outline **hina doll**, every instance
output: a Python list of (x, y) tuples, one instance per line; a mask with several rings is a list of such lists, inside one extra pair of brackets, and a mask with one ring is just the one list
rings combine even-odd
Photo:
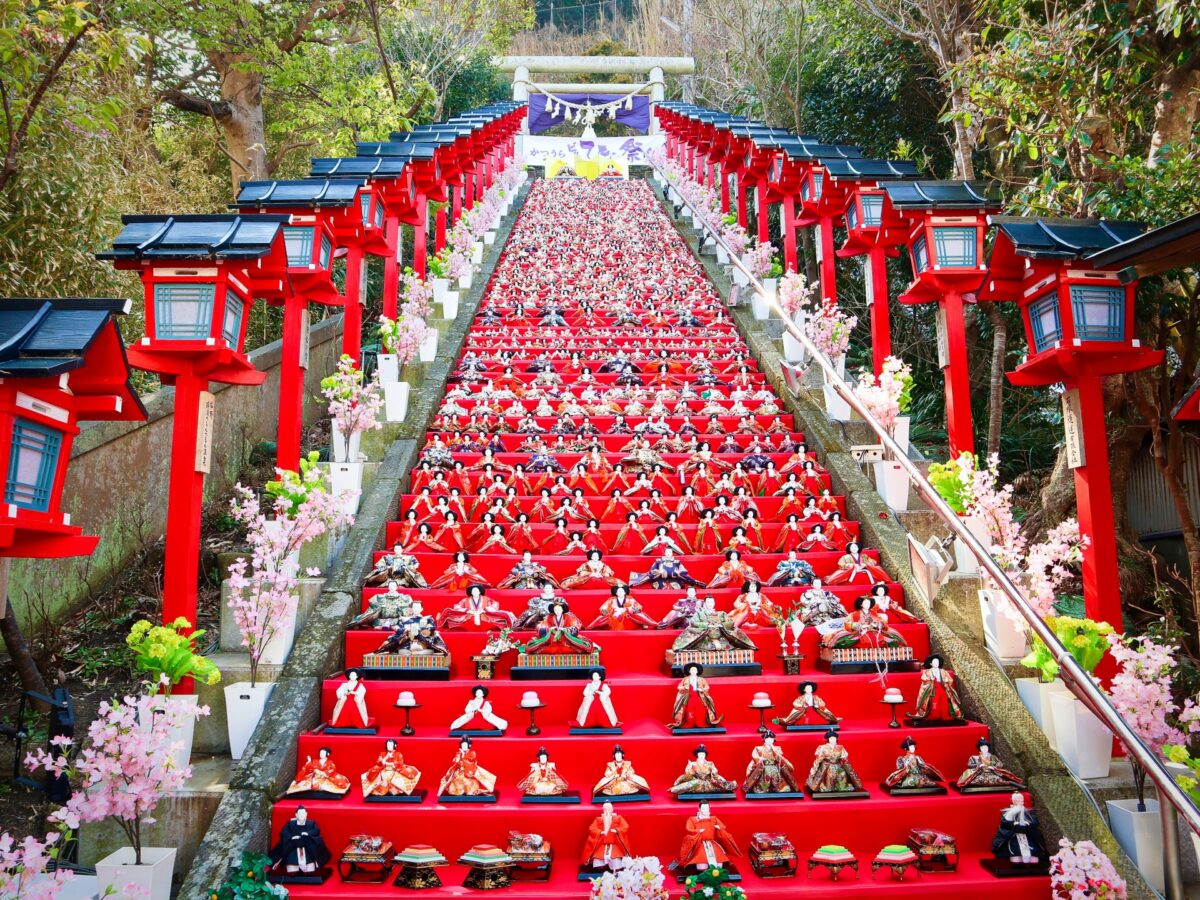
[(623, 553), (629, 555), (641, 552), (645, 552), (643, 548), (649, 545), (650, 540), (639, 521), (639, 512), (635, 510), (626, 514), (625, 521), (613, 543), (612, 551), (618, 554)]
[(790, 550), (786, 559), (777, 563), (775, 572), (768, 579), (765, 585), (776, 587), (794, 587), (801, 586), (806, 587), (812, 584), (816, 577), (814, 569), (807, 561), (799, 559), (796, 550)]
[(744, 584), (742, 592), (735, 601), (731, 613), (732, 623), (739, 628), (775, 628), (783, 614), (781, 609), (761, 593), (761, 584), (755, 579)]
[(556, 764), (549, 760), (548, 751), (543, 747), (539, 747), (535, 761), (531, 763), (528, 774), (518, 782), (517, 787), (526, 797), (539, 797), (562, 796), (568, 792), (569, 784), (557, 773)]
[(549, 582), (542, 582), (540, 594), (528, 598), (526, 610), (516, 619), (513, 629), (531, 629), (536, 628), (538, 622), (548, 614), (552, 604), (564, 602), (562, 598), (555, 593), (554, 586)]
[(510, 529), (507, 538), (508, 545), (517, 553), (530, 553), (539, 548), (540, 544), (535, 535), (528, 515), (523, 512), (518, 514), (517, 520)]
[(654, 537), (646, 541), (639, 554), (649, 556), (656, 555), (661, 556), (668, 552), (683, 555), (686, 551), (671, 534), (666, 524), (656, 527)]
[(410, 595), (399, 592), (396, 581), (389, 581), (384, 593), (374, 595), (367, 600), (367, 609), (350, 621), (347, 627), (354, 628), (362, 626), (389, 629), (394, 628), (397, 624), (410, 616), (413, 599)]
[(863, 582), (870, 584), (889, 581), (888, 575), (881, 567), (863, 554), (860, 546), (855, 540), (846, 545), (846, 551), (837, 564), (837, 571), (828, 577), (827, 583), (831, 585), (848, 584)]
[(876, 611), (871, 596), (858, 597), (854, 604), (854, 610), (842, 622), (839, 628), (825, 633), (822, 638), (822, 645), (827, 648), (841, 649), (848, 648), (871, 648), (904, 646), (906, 642), (900, 634), (888, 626), (887, 618)]
[(826, 539), (837, 548), (844, 549), (849, 543), (855, 539), (850, 529), (846, 526), (841, 513), (835, 510), (830, 515), (824, 527)]
[(567, 602), (559, 600), (551, 605), (549, 613), (536, 624), (537, 637), (525, 644), (522, 652), (528, 655), (590, 654), (597, 651), (597, 646), (579, 633), (583, 628), (581, 620), (571, 613)]
[(677, 686), (677, 691), (673, 709), (673, 719), (667, 726), (674, 729), (711, 728), (719, 726), (725, 717), (716, 712), (707, 681), (703, 677), (703, 665), (691, 663), (684, 668), (686, 673)]
[(826, 488), (816, 468), (815, 463), (807, 459), (802, 465), (799, 480), (801, 490), (809, 496), (820, 497)]
[(437, 624), (433, 617), (424, 615), (421, 602), (414, 600), (408, 618), (398, 625), (393, 632), (374, 652), (382, 654), (404, 654), (414, 656), (449, 655), (449, 650), (437, 630)]
[(725, 562), (720, 565), (708, 585), (709, 589), (722, 587), (729, 584), (735, 584), (759, 580), (753, 568), (743, 561), (739, 551), (730, 549), (725, 552)]
[(488, 585), (488, 580), (470, 564), (470, 554), (464, 550), (454, 553), (453, 561), (446, 569), (429, 587), (433, 589), (445, 589), (456, 592), (465, 590), (472, 584)]
[(835, 544), (826, 537), (824, 524), (818, 523), (811, 526), (807, 534), (796, 549), (803, 553), (820, 551), (831, 552), (838, 550)]
[(917, 696), (916, 709), (907, 717), (912, 721), (924, 724), (961, 722), (963, 718), (961, 704), (956, 688), (956, 677), (952, 670), (943, 667), (943, 658), (937, 654), (932, 654), (925, 659), (922, 667), (920, 685)]
[(997, 860), (1006, 860), (1014, 865), (1033, 866), (1044, 862), (1048, 857), (1045, 842), (1040, 830), (1038, 818), (1034, 811), (1026, 807), (1023, 792), (1014, 792), (1011, 796), (1011, 805), (1002, 812), (999, 826), (992, 842), (992, 853)]
[(370, 720), (366, 702), (366, 687), (357, 669), (349, 669), (346, 674), (346, 680), (338, 686), (335, 692), (335, 703), (329, 722), (330, 726), (336, 728), (368, 728)]
[(393, 581), (399, 586), (417, 589), (427, 588), (429, 586), (419, 570), (419, 563), (415, 556), (404, 552), (403, 547), (397, 542), (391, 554), (385, 554), (364, 579), (363, 586), (381, 586)]
[(808, 626), (819, 626), (832, 621), (845, 619), (848, 614), (836, 595), (824, 589), (821, 579), (814, 578), (810, 587), (803, 592), (799, 599), (801, 620)]
[(621, 630), (640, 627), (645, 628), (654, 628), (658, 624), (645, 614), (643, 606), (628, 594), (628, 590), (623, 586), (619, 585), (611, 588), (611, 597), (600, 605), (599, 616), (588, 625), (588, 630), (600, 629)]
[(916, 793), (920, 792), (931, 793), (935, 792), (944, 793), (941, 783), (945, 778), (937, 768), (925, 762), (917, 752), (916, 742), (909, 736), (900, 744), (904, 753), (896, 759), (896, 769), (886, 777), (883, 784), (891, 792)]
[(848, 751), (840, 745), (837, 731), (830, 730), (825, 732), (825, 743), (817, 748), (813, 764), (805, 785), (813, 794), (859, 792), (863, 790), (862, 782), (848, 760)]
[(339, 773), (331, 758), (331, 753), (328, 747), (321, 747), (316, 760), (310, 754), (297, 771), (294, 779), (285, 792), (286, 795), (304, 794), (311, 792), (343, 796), (350, 790), (351, 784), (350, 779)]
[(695, 586), (689, 586), (685, 596), (675, 601), (664, 617), (657, 625), (657, 629), (669, 629), (684, 628), (689, 624), (701, 605), (701, 601), (697, 594)]
[(700, 801), (696, 814), (687, 820), (685, 836), (675, 866), (682, 870), (691, 869), (702, 871), (712, 866), (728, 865), (731, 857), (742, 856), (737, 843), (720, 819), (712, 816), (708, 801)]
[(500, 589), (534, 589), (544, 583), (557, 587), (559, 582), (549, 573), (544, 564), (532, 560), (532, 553), (526, 549), (522, 554), (522, 558), (496, 586)]
[(1014, 773), (1004, 767), (1000, 759), (992, 755), (988, 738), (982, 736), (977, 743), (977, 753), (969, 757), (966, 770), (960, 775), (956, 782), (957, 787), (965, 793), (985, 793), (1023, 790), (1025, 786), (1022, 780)]
[(699, 523), (704, 508), (703, 502), (697, 495), (694, 487), (688, 485), (683, 488), (682, 494), (676, 506), (675, 512), (680, 522), (687, 524)]
[(763, 729), (761, 744), (753, 749), (742, 787), (744, 794), (776, 794), (800, 791), (796, 778), (793, 764), (786, 759), (782, 751), (776, 744), (776, 735), (768, 729)]
[(589, 826), (588, 833), (581, 856), (583, 866), (593, 870), (606, 869), (610, 868), (614, 860), (624, 859), (633, 855), (630, 846), (628, 837), (629, 827), (624, 817), (615, 812), (612, 802), (605, 802), (600, 813)]
[(299, 806), (291, 819), (281, 829), (278, 840), (269, 856), (273, 868), (282, 864), (288, 874), (311, 874), (319, 872), (330, 859), (330, 853), (324, 842), (317, 824), (308, 818), (307, 809), (303, 806)]
[(603, 587), (612, 587), (623, 583), (608, 565), (603, 562), (603, 552), (594, 549), (588, 551), (586, 561), (579, 566), (574, 574), (561, 581), (561, 587), (565, 589), (577, 589)]
[(735, 551), (741, 554), (750, 554), (763, 549), (750, 538), (746, 526), (739, 525), (734, 528), (732, 533), (725, 548), (726, 552), (731, 551)]
[(388, 739), (385, 743), (385, 749), (378, 756), (375, 762), (361, 777), (362, 790), (364, 798), (372, 796), (408, 796), (413, 793), (420, 778), (420, 772), (414, 767), (405, 763), (402, 753), (397, 748), (397, 742), (393, 739)]
[(696, 613), (688, 624), (672, 643), (673, 652), (688, 651), (704, 651), (757, 650), (757, 647), (749, 637), (736, 626), (728, 615), (717, 610), (713, 596), (706, 596)]
[(703, 587), (703, 583), (691, 576), (682, 562), (675, 557), (674, 550), (667, 546), (662, 556), (651, 564), (647, 572), (633, 574), (630, 579), (630, 587), (648, 584), (657, 589), (668, 587), (679, 589), (686, 585)]
[(575, 718), (577, 727), (582, 729), (591, 728), (619, 729), (621, 724), (618, 719), (611, 698), (611, 690), (602, 671), (594, 668), (590, 674), (588, 683), (584, 687), (582, 701)]
[(639, 794), (649, 794), (650, 790), (648, 783), (635, 772), (631, 762), (626, 759), (623, 749), (619, 744), (613, 748), (612, 758), (606, 765), (604, 774), (593, 788), (593, 795), (603, 797), (626, 797)]
[(439, 795), (455, 797), (483, 797), (493, 794), (497, 777), (478, 765), (476, 752), (472, 749), (472, 740), (468, 737), (463, 737), (447, 771), (439, 783)]
[(627, 522), (629, 514), (636, 513), (636, 508), (632, 501), (627, 497), (622, 489), (618, 487), (613, 487), (610, 492), (610, 500), (603, 512), (601, 518), (606, 521), (611, 521), (617, 518), (624, 516)]
[(883, 583), (876, 583), (871, 587), (869, 594), (877, 611), (888, 618), (889, 622), (910, 624), (919, 622), (918, 617), (902, 607), (896, 605), (890, 598), (888, 585)]
[(480, 585), (472, 585), (468, 590), (466, 596), (442, 611), (437, 620), (437, 628), (442, 629), (458, 629), (467, 627), (480, 628), (485, 626), (499, 628), (512, 628), (514, 621), (514, 615), (502, 609), (498, 601), (488, 598), (485, 589)]
[(669, 789), (670, 793), (677, 795), (732, 793), (737, 789), (736, 783), (721, 777), (715, 764), (708, 759), (706, 745), (700, 744), (693, 751), (691, 760), (685, 765), (685, 769)]
[(798, 687), (798, 697), (793, 701), (791, 710), (786, 717), (772, 719), (774, 724), (785, 726), (832, 726), (836, 728), (841, 719), (833, 714), (828, 708), (824, 700), (817, 696), (817, 683), (810, 681), (804, 681)]
[(453, 721), (450, 727), (451, 731), (464, 729), (476, 730), (473, 726), (477, 719), (487, 724), (492, 729), (502, 732), (507, 729), (508, 722), (494, 713), (491, 702), (487, 699), (489, 692), (487, 687), (477, 684), (472, 690), (472, 695), (465, 707), (463, 714)]
[(499, 524), (495, 524), (490, 527), (488, 537), (475, 549), (478, 554), (499, 553), (514, 555), (518, 552), (508, 543), (504, 527)]

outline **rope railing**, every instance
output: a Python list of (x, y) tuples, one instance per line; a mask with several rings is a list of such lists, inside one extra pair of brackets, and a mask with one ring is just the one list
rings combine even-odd
[[(729, 256), (731, 265), (739, 269), (753, 291), (764, 298), (770, 309), (778, 313), (788, 333), (799, 342), (823, 371), (826, 381), (872, 429), (885, 450), (904, 471), (913, 487), (957, 539), (967, 547), (995, 585), (1014, 606), (1026, 622), (1031, 633), (1042, 641), (1057, 664), (1064, 684), (1122, 743), (1133, 760), (1143, 768), (1157, 789), (1160, 800), (1160, 821), (1163, 832), (1166, 896), (1171, 900), (1183, 900), (1184, 894), (1178, 849), (1179, 836), (1175, 812), (1182, 815), (1193, 832), (1200, 835), (1200, 812), (1159, 759), (1138, 736), (1029, 603), (1001, 566), (945, 501), (885, 428), (872, 414), (826, 356), (783, 310), (778, 300), (754, 275), (720, 233), (709, 228), (699, 210), (677, 190), (678, 196), (713, 239)], [(652, 161), (651, 165), (669, 184), (670, 176)]]

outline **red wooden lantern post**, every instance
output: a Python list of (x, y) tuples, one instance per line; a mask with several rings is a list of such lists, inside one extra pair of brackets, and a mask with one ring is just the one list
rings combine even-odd
[(801, 167), (796, 224), (802, 226), (813, 225), (822, 299), (827, 303), (837, 303), (836, 272), (836, 256), (834, 242), (834, 228), (840, 222), (844, 209), (844, 193), (830, 184), (827, 198), (827, 171), (824, 159), (862, 158), (860, 149), (853, 146), (803, 143), (798, 147), (786, 145), (790, 155), (801, 163)]
[[(439, 178), (436, 187), (440, 193), (427, 195), (428, 200), (439, 204), (434, 219), (434, 255), (438, 253), (445, 247), (447, 216), (446, 204), (450, 201), (452, 186), (462, 179), (463, 172), (460, 162), (460, 152), (456, 145), (458, 138), (457, 134), (420, 128), (410, 132), (393, 132), (390, 137), (390, 143), (400, 144), (421, 145), (433, 148)], [(422, 225), (427, 229), (427, 216)], [(423, 271), (414, 267), (419, 273), (423, 275)], [(413, 171), (419, 173), (420, 167)]]
[(867, 298), (870, 305), (871, 339), (874, 373), (880, 375), (884, 359), (891, 355), (889, 293), (886, 263), (887, 255), (898, 255), (894, 245), (880, 243), (883, 199), (883, 191), (864, 193), (882, 178), (916, 178), (916, 164), (906, 161), (831, 158), (822, 160), (826, 175), (820, 204), (831, 209), (840, 204), (848, 235), (846, 243), (835, 252), (840, 259), (865, 253), (864, 272)]
[(1103, 392), (1104, 378), (1160, 364), (1164, 352), (1141, 347), (1135, 336), (1134, 304), (1137, 282), (1122, 283), (1115, 270), (1090, 267), (1088, 257), (1142, 233), (1138, 224), (1097, 220), (1045, 220), (1033, 218), (993, 217), (989, 221), (999, 228), (981, 298), (1019, 302), (1023, 317), (1030, 357), (1008, 376), (1014, 384), (1032, 386), (1064, 384), (1063, 414), (1068, 462), (1074, 471), (1079, 525), (1091, 542), (1083, 554), (1083, 589), (1087, 615), (1121, 630), (1122, 621), (1116, 537)]
[(436, 157), (436, 147), (432, 144), (384, 142), (360, 142), (357, 146), (357, 155), (361, 157), (397, 157), (406, 160), (412, 173), (415, 190), (415, 210), (404, 220), (414, 228), (414, 241), (412, 268), (418, 277), (425, 278), (427, 266), (427, 207), (429, 199), (443, 201), (447, 198), (441, 172), (440, 162)]
[(280, 301), (289, 293), (287, 253), (283, 231), (289, 216), (201, 215), (197, 216), (127, 216), (112, 249), (97, 256), (112, 261), (118, 269), (140, 271), (145, 291), (146, 336), (128, 354), (134, 366), (158, 374), (163, 383), (175, 386), (171, 470), (164, 568), (163, 616), (166, 623), (181, 616), (196, 622), (196, 597), (204, 476), (210, 469), (214, 402), (207, 390), (210, 381), (246, 385), (260, 385), (266, 377), (242, 353), (250, 307), (256, 298)]
[(382, 245), (375, 245), (384, 260), (382, 295), (383, 313), (394, 319), (397, 307), (400, 269), (400, 226), (415, 208), (416, 196), (411, 172), (404, 160), (385, 157), (347, 157), (343, 158), (320, 158), (312, 160), (311, 178), (326, 178), (367, 179), (373, 191), (372, 222), (378, 208), (382, 209)]
[(364, 234), (359, 183), (346, 179), (308, 179), (296, 181), (243, 182), (235, 206), (247, 214), (268, 211), (289, 216), (291, 222), (283, 229), (288, 259), (288, 274), (293, 290), (282, 295), (284, 315), (280, 378), (276, 465), (293, 471), (298, 469), (303, 421), (304, 389), (309, 351), (309, 302), (333, 306), (342, 305), (343, 300), (332, 280), (333, 260), (347, 245), (339, 244), (339, 234), (351, 244), (359, 244)]
[(997, 202), (987, 197), (980, 186), (960, 181), (880, 182), (893, 209), (908, 221), (907, 243), (915, 279), (898, 299), (903, 304), (938, 302), (938, 355), (945, 381), (945, 402), (950, 453), (953, 458), (964, 452), (974, 453), (974, 435), (963, 309), (965, 303), (973, 302), (986, 274), (983, 245), (988, 213), (998, 209)]
[[(0, 557), (53, 558), (92, 554), (100, 538), (84, 535), (60, 507), (74, 437), (79, 433), (78, 422), (86, 420), (144, 421), (146, 412), (129, 381), (129, 364), (115, 317), (129, 312), (129, 301), (120, 299), (0, 299), (5, 316), (0, 324), (0, 471), (5, 473), (3, 504), (0, 508)], [(6, 592), (0, 589), (0, 616), (6, 608)]]

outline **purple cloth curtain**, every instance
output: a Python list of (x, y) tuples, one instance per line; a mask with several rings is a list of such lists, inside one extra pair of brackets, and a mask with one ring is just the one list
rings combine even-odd
[[(546, 109), (549, 98), (546, 94), (534, 93), (529, 97), (529, 133), (539, 134), (563, 122), (565, 110), (559, 107), (554, 115), (550, 115)], [(650, 105), (649, 98), (643, 95), (635, 95), (632, 99), (632, 108), (627, 111), (624, 107), (624, 101), (617, 107), (615, 120), (641, 133), (648, 133), (650, 122)], [(573, 103), (600, 106), (611, 102), (616, 98), (612, 94), (561, 94), (553, 97)]]

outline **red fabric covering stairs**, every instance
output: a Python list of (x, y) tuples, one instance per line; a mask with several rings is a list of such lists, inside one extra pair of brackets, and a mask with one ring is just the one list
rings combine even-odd
[[(1041, 898), (1049, 893), (1046, 879), (995, 879), (981, 867), (1008, 795), (888, 796), (878, 785), (893, 768), (904, 735), (914, 734), (923, 756), (953, 782), (986, 729), (982, 726), (893, 729), (878, 676), (820, 673), (815, 629), (803, 634), (803, 674), (783, 676), (775, 631), (755, 629), (763, 675), (711, 679), (709, 685), (729, 732), (700, 738), (672, 736), (666, 727), (676, 689), (663, 660), (676, 630), (587, 631), (599, 645), (624, 731), (620, 737), (569, 737), (566, 724), (579, 705), (582, 683), (575, 681), (512, 682), (507, 658), (489, 685), (493, 709), (510, 722), (506, 737), (475, 740), (480, 765), (496, 774), (500, 801), (493, 805), (438, 805), (435, 789), (457, 746), (447, 727), (461, 712), (476, 681), (470, 656), (483, 647), (480, 631), (442, 632), (453, 656), (449, 682), (369, 681), (367, 703), (381, 730), (377, 736), (306, 734), (299, 739), (300, 760), (327, 746), (339, 770), (355, 785), (341, 801), (304, 801), (336, 860), (350, 834), (380, 834), (400, 849), (415, 842), (433, 844), (452, 862), (475, 843), (506, 844), (509, 830), (541, 833), (555, 848), (553, 875), (547, 882), (516, 883), (498, 894), (512, 899), (587, 897), (589, 885), (576, 881), (576, 868), (589, 823), (600, 808), (587, 802), (616, 742), (653, 789), (650, 802), (622, 804), (634, 853), (673, 860), (693, 805), (674, 800), (667, 790), (702, 739), (723, 776), (740, 781), (757, 740), (758, 712), (747, 707), (755, 692), (768, 691), (775, 706), (769, 715), (785, 715), (801, 679), (815, 679), (829, 708), (842, 717), (841, 740), (871, 796), (860, 800), (723, 801), (712, 806), (745, 851), (753, 831), (788, 833), (801, 859), (797, 878), (759, 880), (744, 857), (737, 860), (750, 898), (889, 896), (897, 898), (937, 897)], [(514, 350), (513, 371), (526, 388), (536, 377), (525, 369), (549, 347), (572, 344), (595, 372), (618, 348), (667, 347), (678, 361), (706, 353), (718, 371), (745, 349), (730, 320), (716, 304), (712, 287), (643, 182), (599, 184), (535, 182), (484, 301), (502, 321), (479, 319), (470, 331), (466, 350), (487, 361), (498, 350)], [(909, 875), (901, 883), (885, 868), (872, 875), (870, 860), (886, 844), (902, 843), (915, 826), (935, 827), (957, 837), (961, 859), (956, 873)], [(644, 299), (630, 306), (648, 320), (645, 302), (656, 284), (673, 286), (707, 318), (701, 328), (649, 323), (614, 338), (607, 296), (621, 285)], [(391, 736), (409, 764), (416, 766), (430, 795), (421, 806), (364, 803), (358, 781)], [(604, 263), (584, 276), (551, 271), (539, 300), (554, 299), (567, 310), (568, 328), (541, 327), (531, 312), (511, 315), (509, 273), (532, 266), (555, 267), (576, 257)], [(522, 806), (516, 785), (542, 745), (584, 802), (575, 806)], [(390, 884), (350, 884), (335, 875), (321, 886), (290, 886), (293, 896), (347, 900), (410, 893)], [(859, 875), (846, 869), (835, 883), (822, 867), (808, 874), (804, 862), (819, 845), (844, 844), (859, 858)], [(777, 730), (780, 745), (803, 781), (822, 736)], [(346, 636), (346, 665), (355, 666), (384, 639), (381, 631), (352, 630)], [(657, 621), (684, 592), (643, 587), (631, 592)], [(492, 585), (505, 576), (518, 556), (473, 554), (471, 562)], [(585, 624), (595, 617), (607, 591), (581, 590), (563, 592)], [(637, 214), (632, 225), (605, 215), (604, 192), (630, 192)], [(439, 869), (445, 887), (421, 892), (436, 897), (466, 896), (464, 866)], [(610, 462), (618, 459), (630, 435), (605, 433), (612, 416), (592, 416)], [(541, 735), (527, 738), (528, 714), (517, 708), (521, 693), (535, 689), (546, 706), (537, 712)], [(462, 597), (458, 591), (408, 590), (433, 615)], [(413, 691), (422, 707), (411, 714), (416, 736), (399, 737), (404, 714), (393, 705), (401, 690)], [(897, 625), (918, 660), (929, 652), (927, 628), (920, 623)], [(779, 531), (778, 498), (757, 497), (767, 544)], [(500, 460), (512, 466), (530, 457), (519, 449), (526, 435), (500, 434)], [(605, 555), (619, 577), (647, 570), (650, 557)], [(490, 589), (487, 594), (518, 615), (533, 591)], [(450, 553), (418, 553), (421, 571), (430, 582), (450, 564)], [(723, 558), (693, 555), (682, 557), (692, 575), (706, 582)], [(886, 685), (900, 688), (911, 710), (920, 675), (893, 672)], [(560, 578), (575, 570), (580, 557), (534, 556)], [(764, 578), (773, 572), (781, 554), (755, 552), (746, 558)], [(273, 808), (272, 835), (291, 817), (299, 801), (283, 798)], [(834, 571), (840, 552), (807, 554), (819, 576)], [(327, 720), (342, 676), (325, 681), (320, 705)], [(764, 589), (767, 596), (784, 607), (797, 598), (801, 588)], [(553, 363), (569, 389), (580, 373), (564, 356)], [(832, 589), (847, 606), (867, 587), (862, 583)], [(713, 591), (719, 609), (729, 610), (740, 586)], [(465, 418), (442, 417), (440, 438), (449, 442)], [(578, 313), (588, 300), (603, 317), (587, 324)], [(610, 542), (624, 520), (618, 517), (601, 527)], [(521, 411), (489, 419), (513, 427)], [(602, 510), (609, 497), (588, 494), (589, 505)], [(737, 415), (719, 419), (725, 432), (738, 428)], [(468, 466), (479, 460), (478, 452), (454, 452)], [(600, 390), (611, 388), (614, 376), (597, 372)], [(547, 223), (559, 223), (552, 246), (546, 246)], [(761, 374), (750, 363), (754, 390), (762, 387)], [(514, 508), (529, 509), (537, 497), (522, 497)], [(540, 428), (551, 429), (557, 419), (538, 417)], [(889, 593), (902, 606), (902, 591), (892, 583)], [(559, 456), (568, 469), (579, 453)], [(676, 414), (666, 420), (675, 429), (684, 421)], [(499, 376), (503, 363), (490, 363), (489, 372)], [(753, 418), (766, 429), (773, 415)], [(401, 497), (402, 514), (416, 497)], [(687, 456), (663, 454), (674, 465)], [(771, 456), (782, 466), (788, 454)], [(394, 522), (387, 540), (400, 534)], [(646, 418), (629, 416), (632, 427)]]

